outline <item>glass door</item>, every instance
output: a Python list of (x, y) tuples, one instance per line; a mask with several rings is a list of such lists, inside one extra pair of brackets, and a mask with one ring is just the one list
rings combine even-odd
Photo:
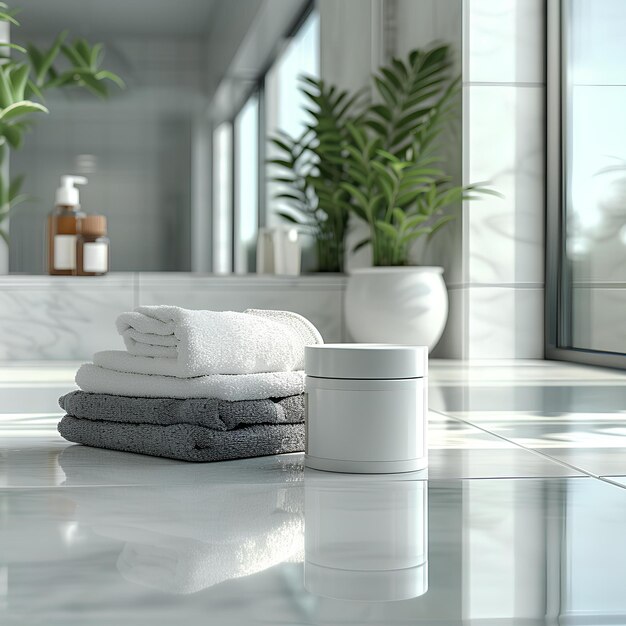
[(623, 27), (626, 22), (626, 2), (622, 0), (561, 0), (558, 15), (552, 7), (549, 24), (548, 129), (549, 133), (548, 164), (549, 201), (547, 294), (548, 300), (548, 356), (586, 362), (624, 367), (626, 363), (626, 105), (626, 41)]

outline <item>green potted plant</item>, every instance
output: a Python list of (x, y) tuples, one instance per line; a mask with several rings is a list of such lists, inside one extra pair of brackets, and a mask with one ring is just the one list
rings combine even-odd
[(348, 174), (345, 156), (345, 145), (350, 142), (348, 127), (351, 122), (359, 122), (363, 92), (351, 95), (347, 91), (328, 86), (321, 80), (305, 76), (301, 78), (300, 89), (309, 102), (307, 109), (310, 119), (300, 137), (294, 138), (281, 130), (270, 139), (278, 156), (268, 160), (275, 172), (271, 178), (280, 190), (274, 197), (285, 204), (285, 208), (277, 212), (282, 218), (296, 225), (301, 232), (314, 236), (316, 245), (318, 272), (342, 272), (344, 265), (344, 245), (350, 211), (349, 200), (350, 196), (343, 183), (351, 180)]
[(396, 59), (373, 78), (378, 102), (370, 106), (364, 118), (347, 124), (351, 142), (345, 145), (349, 181), (341, 182), (341, 187), (349, 194), (351, 210), (368, 225), (369, 234), (356, 247), (371, 245), (373, 267), (353, 271), (349, 279), (346, 296), (346, 322), (353, 339), (366, 342), (410, 343), (434, 347), (445, 328), (448, 309), (447, 291), (442, 276), (444, 268), (412, 265), (411, 248), (417, 239), (429, 239), (455, 218), (455, 209), (464, 201), (478, 198), (480, 194), (495, 193), (481, 184), (455, 186), (445, 169), (445, 159), (437, 151), (455, 113), (458, 101), (459, 79), (451, 76), (451, 53), (446, 45), (411, 52), (406, 62)]
[[(6, 159), (9, 149), (19, 149), (22, 145), (25, 134), (38, 116), (49, 111), (44, 104), (44, 93), (50, 90), (73, 86), (82, 88), (102, 98), (108, 95), (107, 83), (112, 82), (121, 88), (125, 85), (119, 76), (101, 67), (103, 54), (103, 45), (98, 43), (92, 46), (84, 39), (78, 38), (71, 42), (67, 40), (68, 34), (64, 31), (59, 35), (48, 49), (42, 50), (31, 44), (25, 48), (13, 43), (0, 43), (0, 49), (12, 50), (20, 56), (12, 57), (4, 54), (0, 70), (0, 236), (8, 246), (9, 240), (7, 221), (13, 211), (28, 197), (21, 192), (24, 177), (15, 177), (9, 181)], [(0, 2), (0, 21), (8, 22), (14, 26), (20, 26), (15, 16), (17, 11)]]

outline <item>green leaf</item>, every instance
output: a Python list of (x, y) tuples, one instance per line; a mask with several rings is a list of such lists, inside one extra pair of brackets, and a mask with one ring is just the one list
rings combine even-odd
[(378, 219), (375, 223), (376, 228), (382, 232), (388, 237), (395, 240), (399, 237), (399, 232), (395, 227), (388, 223), (384, 222)]
[(116, 74), (110, 71), (106, 70), (100, 70), (95, 75), (96, 80), (100, 81), (105, 80), (109, 80), (116, 84), (119, 88), (124, 89), (126, 85), (122, 78)]
[(392, 211), (392, 216), (397, 223), (403, 228), (405, 227), (406, 217), (406, 213), (400, 207), (395, 207)]
[(27, 51), (25, 48), (17, 44), (5, 42), (0, 42), (0, 48), (4, 47), (16, 50), (23, 53), (26, 53)]
[(75, 49), (72, 45), (61, 45), (61, 51), (72, 64), (77, 68), (88, 66), (88, 59), (84, 60), (81, 56)]
[(367, 143), (367, 137), (365, 132), (355, 124), (351, 122), (345, 125), (350, 135), (354, 140), (358, 147), (363, 151), (365, 150)]
[(386, 121), (391, 123), (392, 117), (392, 113), (390, 109), (386, 106), (382, 104), (378, 104), (371, 107), (370, 111)]
[(377, 121), (373, 119), (369, 119), (364, 122), (366, 126), (367, 126), (373, 130), (377, 133), (382, 136), (386, 135), (387, 131), (384, 125)]
[(91, 49), (89, 56), (89, 65), (91, 69), (95, 71), (98, 69), (103, 53), (103, 43), (96, 43)]
[(402, 80), (396, 76), (396, 75), (391, 69), (387, 68), (381, 68), (380, 70), (386, 79), (386, 83), (389, 88), (393, 90), (402, 91), (403, 87)]
[(0, 135), (5, 137), (10, 146), (17, 149), (21, 146), (23, 139), (22, 133), (17, 125), (0, 125)]
[(11, 68), (10, 82), (12, 83), (13, 97), (17, 100), (23, 100), (30, 69), (28, 65), (24, 64), (17, 64)]
[(11, 181), (9, 188), (8, 197), (9, 202), (15, 199), (18, 195), (22, 186), (24, 178), (24, 175), (15, 176)]
[(18, 117), (24, 115), (31, 113), (38, 112), (48, 113), (48, 109), (41, 104), (30, 101), (22, 100), (23, 101), (16, 102), (5, 108), (0, 111), (0, 122), (5, 123)]
[(280, 149), (290, 154), (292, 153), (293, 147), (288, 145), (283, 141), (277, 137), (270, 137), (270, 139), (269, 139), (272, 144), (276, 146)]
[(76, 53), (80, 56), (83, 62), (82, 65), (90, 68), (91, 62), (91, 52), (88, 42), (83, 38), (77, 38), (74, 43), (74, 49)]
[(275, 165), (289, 170), (292, 170), (293, 166), (293, 163), (289, 161), (282, 159), (268, 159), (266, 162), (269, 164)]
[(12, 86), (9, 80), (9, 68), (4, 68), (0, 66), (0, 107), (4, 108), (10, 106), (14, 102)]
[(394, 107), (399, 103), (396, 97), (385, 82), (378, 77), (374, 77), (374, 81), (378, 90), (378, 91), (383, 98), (391, 107)]
[(283, 211), (276, 211), (276, 214), (282, 218), (292, 223), (301, 225), (303, 223), (300, 221), (293, 215)]
[(297, 202), (302, 202), (303, 198), (303, 194), (299, 193), (286, 192), (282, 192), (274, 195), (274, 199), (278, 199), (293, 200)]
[(407, 234), (401, 237), (400, 241), (403, 245), (408, 243), (420, 237), (429, 235), (431, 232), (431, 228), (420, 228), (415, 230), (414, 230)]
[(42, 56), (36, 72), (35, 82), (40, 88), (43, 84), (45, 78), (57, 57), (65, 39), (67, 36), (67, 31), (62, 31), (57, 37), (49, 50)]
[(19, 26), (19, 23), (13, 16), (10, 12), (2, 11), (0, 11), (0, 21), (4, 21), (9, 22), (15, 26)]
[(423, 223), (429, 219), (429, 217), (424, 215), (416, 215), (406, 219), (404, 226), (406, 230), (410, 230)]
[(341, 186), (344, 189), (350, 194), (363, 209), (367, 211), (368, 204), (369, 204), (367, 199), (363, 192), (356, 187), (350, 183), (342, 183)]
[(27, 54), (32, 66), (36, 73), (38, 72), (40, 67), (43, 62), (43, 56), (41, 52), (32, 44), (27, 44)]
[(108, 96), (108, 90), (104, 84), (92, 75), (87, 73), (80, 73), (80, 83), (86, 87), (90, 91), (96, 95), (104, 99)]

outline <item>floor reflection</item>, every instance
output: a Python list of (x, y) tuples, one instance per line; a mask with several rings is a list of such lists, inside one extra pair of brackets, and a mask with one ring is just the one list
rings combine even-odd
[(403, 479), (396, 475), (369, 475), (356, 476), (326, 473), (307, 469), (305, 473), (305, 547), (304, 586), (310, 593), (339, 599), (384, 602), (410, 599), (423, 595), (428, 590), (428, 484), (425, 480)]

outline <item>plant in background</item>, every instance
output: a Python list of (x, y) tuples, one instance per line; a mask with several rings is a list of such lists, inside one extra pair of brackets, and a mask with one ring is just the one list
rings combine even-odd
[(352, 95), (311, 77), (302, 77), (300, 89), (310, 102), (306, 110), (311, 118), (300, 137), (294, 138), (281, 130), (271, 140), (278, 152), (278, 157), (269, 160), (279, 171), (272, 179), (281, 186), (281, 191), (274, 197), (285, 202), (287, 206), (279, 215), (315, 238), (317, 251), (318, 267), (319, 271), (338, 272), (343, 271), (344, 245), (350, 209), (350, 196), (343, 183), (350, 180), (344, 146), (350, 141), (348, 129), (349, 122), (360, 120), (358, 113), (362, 92)]
[[(1, 54), (0, 77), (0, 168), (7, 153), (7, 147), (18, 150), (23, 142), (23, 137), (38, 114), (49, 112), (44, 105), (44, 93), (51, 89), (75, 86), (85, 89), (104, 99), (108, 94), (107, 80), (121, 88), (125, 85), (119, 76), (102, 68), (103, 44), (90, 45), (81, 37), (68, 44), (65, 30), (58, 36), (49, 49), (42, 50), (31, 44), (25, 48), (16, 44), (2, 43), (0, 47), (13, 50), (25, 56), (23, 61)], [(8, 232), (1, 226), (16, 207), (27, 198), (20, 191), (24, 177), (13, 178), (10, 182), (6, 180), (5, 167), (0, 172), (0, 236), (8, 242)], [(0, 2), (0, 20), (19, 26), (19, 22), (15, 18), (16, 10), (10, 10), (5, 3)]]
[(481, 184), (455, 186), (444, 169), (444, 158), (435, 152), (441, 147), (441, 139), (453, 117), (458, 100), (459, 79), (450, 77), (451, 57), (449, 47), (444, 45), (424, 51), (416, 50), (410, 53), (407, 63), (395, 58), (389, 67), (383, 67), (373, 79), (379, 102), (371, 106), (364, 120), (347, 126), (352, 143), (346, 146), (348, 157), (348, 171), (352, 180), (343, 182), (342, 187), (350, 194), (352, 210), (369, 225), (369, 236), (357, 244), (356, 249), (371, 243), (373, 264), (377, 266), (400, 266), (409, 264), (410, 248), (419, 237), (430, 238), (456, 216), (449, 211), (465, 200), (477, 199), (480, 194), (498, 194)]

